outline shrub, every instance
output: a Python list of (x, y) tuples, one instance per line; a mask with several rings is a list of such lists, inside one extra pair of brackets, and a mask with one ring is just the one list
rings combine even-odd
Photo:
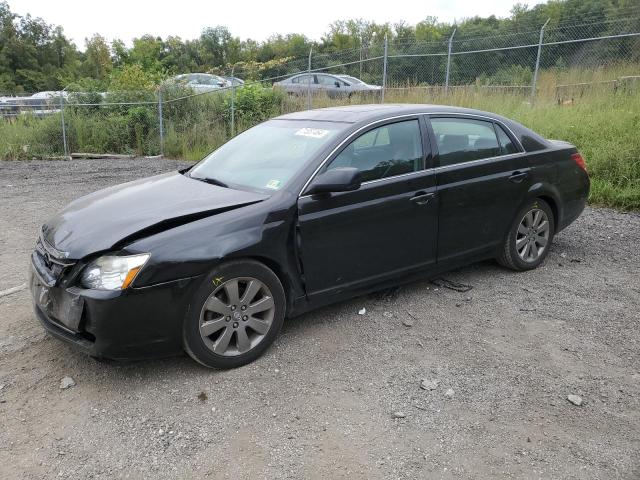
[[(236, 90), (234, 105), (236, 118), (240, 122), (246, 125), (257, 123), (280, 113), (284, 98), (284, 94), (280, 90), (264, 87), (256, 82), (252, 84), (246, 84)], [(231, 109), (231, 99), (229, 94), (226, 98), (224, 113), (225, 118), (229, 118)]]

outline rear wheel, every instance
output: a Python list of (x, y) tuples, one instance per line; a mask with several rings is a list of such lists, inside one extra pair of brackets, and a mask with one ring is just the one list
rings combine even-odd
[(537, 267), (543, 262), (547, 255), (555, 233), (553, 212), (547, 203), (540, 199), (535, 199), (520, 210), (507, 236), (501, 254), (497, 259), (499, 263), (508, 268), (519, 271), (529, 270)]
[(286, 306), (284, 290), (277, 276), (268, 268), (259, 262), (248, 260), (229, 262), (218, 267), (208, 276), (196, 295), (184, 327), (184, 346), (188, 354), (199, 363), (212, 368), (233, 368), (247, 364), (258, 358), (276, 338), (284, 320)]

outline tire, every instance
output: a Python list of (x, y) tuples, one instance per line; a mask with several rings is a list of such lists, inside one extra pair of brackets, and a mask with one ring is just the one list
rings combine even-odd
[(499, 264), (516, 271), (524, 271), (536, 268), (544, 261), (547, 256), (555, 234), (554, 224), (555, 220), (553, 212), (548, 204), (543, 200), (538, 198), (528, 202), (517, 214), (506, 238), (500, 254), (497, 258)]
[(235, 368), (249, 363), (260, 357), (277, 337), (284, 321), (286, 310), (286, 299), (283, 287), (275, 273), (263, 264), (252, 260), (226, 261), (207, 275), (196, 292), (183, 326), (183, 343), (185, 351), (196, 361), (209, 368), (226, 369)]

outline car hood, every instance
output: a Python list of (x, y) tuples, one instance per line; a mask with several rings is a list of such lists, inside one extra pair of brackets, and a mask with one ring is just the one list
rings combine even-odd
[(123, 245), (128, 241), (171, 228), (202, 218), (265, 200), (268, 195), (220, 187), (196, 180), (175, 172), (142, 179), (101, 190), (73, 201), (42, 227), (42, 234), (45, 241), (67, 258), (78, 259), (90, 254)]

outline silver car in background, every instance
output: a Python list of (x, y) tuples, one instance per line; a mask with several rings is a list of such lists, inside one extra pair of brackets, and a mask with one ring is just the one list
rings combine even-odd
[(178, 75), (172, 78), (170, 82), (185, 86), (192, 89), (197, 92), (204, 92), (216, 90), (223, 88), (230, 87), (231, 83), (222, 77), (216, 75), (204, 73), (191, 73), (187, 74)]
[(346, 75), (335, 75), (323, 73), (302, 73), (278, 82), (274, 82), (274, 87), (281, 89), (292, 95), (304, 95), (310, 89), (312, 94), (324, 92), (331, 98), (350, 96), (355, 93), (374, 92), (379, 92), (382, 87), (375, 85), (370, 85), (354, 77)]
[(240, 86), (244, 85), (245, 81), (237, 77), (229, 76), (224, 76), (221, 78), (223, 78), (232, 86)]

